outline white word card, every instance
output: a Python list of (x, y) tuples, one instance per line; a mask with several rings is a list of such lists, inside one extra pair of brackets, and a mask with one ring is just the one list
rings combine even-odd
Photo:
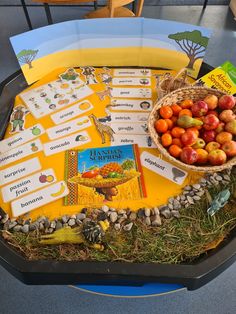
[(113, 89), (112, 87), (111, 93), (112, 97), (123, 98), (152, 98), (152, 92), (151, 88), (122, 88), (114, 87)]
[(140, 146), (138, 147), (151, 148), (156, 148), (156, 146), (149, 135), (140, 135), (122, 134), (114, 134), (114, 141), (112, 142), (111, 143), (112, 146), (120, 145), (137, 144)]
[(149, 69), (128, 69), (122, 68), (124, 69), (114, 69), (113, 74), (113, 76), (141, 76), (150, 77), (151, 75), (151, 70)]
[(91, 141), (91, 140), (87, 132), (85, 131), (81, 131), (83, 132), (75, 133), (68, 137), (53, 141), (44, 144), (44, 152), (46, 156), (52, 155), (66, 150), (71, 149), (75, 147), (83, 145)]
[(91, 122), (88, 116), (84, 116), (77, 119), (69, 121), (69, 122), (61, 124), (57, 126), (47, 129), (46, 131), (50, 140), (52, 140), (63, 137), (70, 134), (80, 130), (88, 127), (91, 126)]
[(118, 122), (147, 122), (149, 114), (150, 113), (134, 113), (121, 112), (117, 113), (111, 113), (111, 123)]
[(4, 166), (11, 163), (21, 159), (27, 156), (29, 156), (35, 153), (37, 153), (43, 150), (43, 147), (40, 140), (38, 139), (34, 140), (36, 141), (29, 142), (21, 146), (4, 153), (0, 155), (0, 167)]
[(168, 162), (161, 159), (147, 152), (143, 152), (141, 155), (141, 164), (148, 169), (162, 176), (171, 181), (180, 185), (182, 185), (188, 173), (181, 169), (173, 165)]
[(141, 111), (148, 112), (152, 110), (153, 103), (152, 100), (148, 99), (142, 100), (144, 99), (114, 99), (113, 97), (112, 102), (113, 103), (109, 106), (109, 110), (116, 111), (120, 111), (124, 110), (129, 111)]
[(14, 217), (16, 217), (26, 213), (34, 209), (35, 209), (52, 202), (64, 197), (69, 194), (69, 191), (64, 181), (60, 181), (47, 187), (28, 195), (16, 200), (11, 203), (12, 212)]
[(11, 182), (28, 175), (41, 169), (41, 165), (38, 157), (36, 157), (31, 159), (30, 159), (18, 164), (0, 171), (0, 185), (4, 185)]
[(1, 192), (3, 197), (3, 202), (8, 202), (20, 197), (26, 194), (34, 191), (38, 189), (43, 188), (48, 185), (52, 183), (56, 182), (56, 177), (54, 172), (53, 169), (48, 169), (42, 171), (29, 176), (8, 185), (2, 188)]
[(0, 154), (17, 147), (23, 144), (36, 138), (45, 133), (45, 131), (42, 125), (41, 124), (37, 124), (25, 130), (21, 132), (20, 132), (15, 135), (1, 141), (0, 142)]
[(131, 122), (133, 123), (112, 123), (111, 127), (116, 134), (147, 134), (148, 132), (148, 128), (147, 123), (135, 123)]
[(85, 100), (86, 101), (80, 102), (68, 108), (57, 113), (51, 115), (51, 118), (54, 123), (58, 125), (59, 124), (65, 122), (74, 118), (92, 109), (93, 109), (93, 107), (91, 103), (89, 101)]
[(128, 78), (113, 78), (112, 81), (112, 85), (117, 86), (115, 85), (130, 86), (151, 86), (151, 79), (149, 78), (130, 78), (126, 77)]

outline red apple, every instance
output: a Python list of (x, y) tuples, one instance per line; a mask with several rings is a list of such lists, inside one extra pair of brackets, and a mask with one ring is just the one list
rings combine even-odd
[(225, 123), (221, 122), (220, 122), (217, 128), (215, 129), (216, 133), (220, 133), (220, 132), (224, 131)]
[(208, 106), (206, 102), (202, 101), (198, 101), (196, 102), (192, 105), (191, 110), (193, 114), (193, 116), (198, 117), (200, 117), (206, 115), (208, 111)]
[(182, 142), (184, 146), (190, 146), (196, 143), (198, 136), (195, 131), (191, 130), (186, 129), (188, 130), (181, 136), (181, 142)]
[(232, 110), (228, 109), (229, 110), (224, 110), (220, 113), (219, 117), (221, 121), (226, 122), (226, 123), (231, 121), (235, 119), (235, 115)]
[(231, 95), (224, 95), (220, 97), (219, 102), (219, 108), (224, 110), (225, 109), (232, 109), (235, 105), (235, 98)]
[(226, 131), (232, 133), (230, 134), (236, 135), (236, 120), (233, 120), (231, 121), (226, 124), (225, 129)]
[(206, 146), (205, 149), (207, 152), (211, 152), (213, 150), (219, 149), (221, 145), (218, 143), (214, 141), (211, 141), (213, 142), (209, 142)]
[(218, 117), (218, 113), (214, 110), (211, 110), (207, 112), (208, 116), (210, 114), (216, 115), (214, 116)]
[(187, 164), (192, 164), (196, 162), (198, 158), (198, 155), (196, 151), (192, 148), (188, 146), (183, 148), (181, 153), (180, 156), (181, 161)]
[(211, 165), (221, 165), (225, 163), (227, 159), (226, 153), (222, 150), (221, 149), (217, 149), (212, 151), (211, 151), (208, 156), (208, 159)]
[(205, 149), (199, 148), (197, 149), (196, 150), (198, 156), (197, 161), (198, 164), (203, 164), (207, 163), (208, 159), (208, 153)]
[(209, 109), (212, 110), (213, 110), (217, 107), (218, 103), (218, 97), (214, 95), (209, 95), (205, 97), (204, 100), (207, 104)]
[(204, 148), (206, 144), (204, 140), (201, 138), (197, 138), (196, 142), (195, 143), (192, 147), (195, 149), (197, 149)]
[(207, 130), (213, 130), (217, 128), (220, 122), (218, 118), (214, 115), (212, 114), (210, 114), (204, 117), (204, 122), (203, 127)]
[(226, 142), (222, 145), (222, 149), (226, 154), (228, 157), (232, 157), (236, 156), (236, 142), (231, 140), (231, 141)]
[(207, 143), (211, 142), (215, 140), (216, 132), (213, 130), (206, 130), (202, 133), (202, 137), (206, 143)]

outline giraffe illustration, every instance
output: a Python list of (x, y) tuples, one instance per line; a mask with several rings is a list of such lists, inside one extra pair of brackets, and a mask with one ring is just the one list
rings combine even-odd
[(94, 115), (92, 114), (88, 117), (92, 118), (97, 130), (98, 131), (100, 135), (102, 140), (102, 144), (106, 143), (105, 142), (105, 134), (107, 134), (110, 140), (113, 141), (114, 141), (113, 133), (114, 134), (115, 134), (114, 130), (111, 127), (100, 122), (98, 118)]

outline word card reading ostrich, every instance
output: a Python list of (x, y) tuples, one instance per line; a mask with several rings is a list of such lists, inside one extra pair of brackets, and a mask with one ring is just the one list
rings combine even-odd
[(64, 181), (60, 181), (36, 192), (27, 195), (22, 198), (16, 200), (11, 203), (12, 212), (14, 217), (17, 217), (30, 211), (55, 201), (64, 197), (68, 195), (69, 191), (65, 182)]

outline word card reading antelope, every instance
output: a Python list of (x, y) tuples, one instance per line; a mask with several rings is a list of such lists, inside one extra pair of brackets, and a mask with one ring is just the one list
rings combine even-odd
[(177, 167), (147, 152), (143, 152), (141, 155), (141, 164), (148, 169), (164, 177), (177, 184), (182, 185), (188, 173)]
[(127, 69), (123, 68), (125, 69), (115, 69), (113, 72), (113, 76), (141, 76), (150, 77), (151, 75), (151, 70), (149, 69)]
[(89, 101), (85, 100), (86, 101), (80, 102), (68, 108), (57, 113), (51, 115), (51, 117), (52, 121), (56, 124), (59, 124), (65, 122), (74, 118), (92, 109), (93, 109), (93, 107), (91, 103)]
[(41, 169), (41, 165), (38, 157), (36, 157), (31, 159), (30, 159), (23, 162), (7, 168), (1, 171), (0, 172), (0, 185), (4, 185), (11, 182), (28, 175)]
[(57, 126), (47, 129), (46, 131), (50, 140), (53, 140), (58, 138), (63, 137), (70, 134), (80, 130), (88, 127), (91, 126), (91, 122), (88, 116), (84, 116), (77, 119), (69, 121), (69, 122), (61, 124)]
[(151, 88), (118, 88), (114, 87), (113, 89), (112, 87), (111, 93), (112, 97), (123, 98), (152, 98), (152, 92)]
[(36, 138), (45, 133), (45, 131), (41, 124), (37, 124), (11, 137), (4, 140), (0, 141), (0, 154), (17, 147), (23, 144)]
[(113, 78), (112, 81), (112, 85), (132, 86), (151, 86), (151, 79), (149, 78), (130, 78), (126, 77), (128, 78)]
[(8, 202), (20, 197), (28, 193), (32, 192), (36, 190), (44, 187), (54, 182), (56, 182), (56, 177), (54, 172), (53, 169), (49, 169), (41, 171), (30, 176), (29, 176), (8, 185), (2, 188), (1, 192), (3, 197), (3, 202)]
[(152, 110), (153, 103), (152, 100), (148, 99), (142, 100), (144, 99), (112, 99), (112, 104), (108, 105), (107, 108), (112, 111), (120, 111), (124, 110), (129, 111), (144, 111), (148, 112)]
[(38, 139), (34, 141), (33, 141), (11, 150), (5, 153), (0, 155), (0, 167), (1, 167), (21, 159), (25, 157), (39, 152), (43, 150), (43, 147), (40, 140)]
[(81, 131), (83, 132), (76, 133), (68, 137), (53, 141), (44, 144), (44, 152), (46, 156), (52, 155), (69, 149), (79, 146), (83, 145), (91, 141), (91, 140), (87, 132), (85, 131)]
[(52, 202), (64, 197), (69, 194), (69, 191), (64, 181), (60, 181), (45, 188), (16, 200), (11, 203), (12, 212), (14, 217), (16, 217), (26, 213), (34, 209), (35, 209)]

